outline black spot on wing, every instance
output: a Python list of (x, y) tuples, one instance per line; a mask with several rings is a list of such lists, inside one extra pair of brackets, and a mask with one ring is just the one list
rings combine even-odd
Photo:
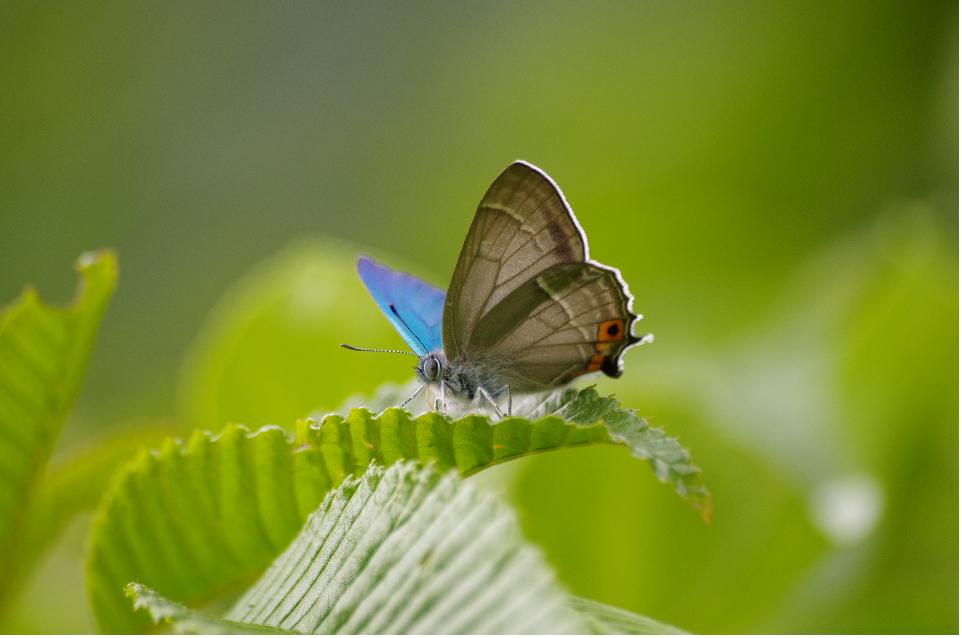
[(616, 378), (620, 377), (623, 372), (619, 367), (617, 357), (611, 357), (609, 356), (604, 359), (602, 363), (601, 370), (603, 373), (611, 377)]
[(549, 234), (553, 242), (557, 244), (552, 251), (564, 261), (577, 261), (578, 257), (572, 245), (571, 237), (559, 221), (556, 219), (548, 223), (547, 228)]
[(552, 239), (557, 243), (563, 243), (567, 238), (567, 234), (561, 224), (556, 220), (552, 220), (548, 225), (548, 231)]
[(566, 244), (560, 244), (552, 250), (559, 258), (565, 262), (573, 262), (577, 260), (577, 257), (570, 244), (564, 243)]

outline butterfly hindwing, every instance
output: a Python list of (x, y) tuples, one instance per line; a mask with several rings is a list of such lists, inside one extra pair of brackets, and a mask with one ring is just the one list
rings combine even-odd
[(476, 357), (488, 361), (498, 369), (498, 378), (518, 392), (543, 390), (567, 383), (581, 374), (600, 371), (612, 376), (621, 376), (621, 353), (640, 339), (631, 335), (631, 325), (636, 318), (630, 311), (628, 297), (616, 271), (590, 262), (554, 265), (514, 291), (483, 318), (473, 336), (469, 349)]
[(443, 291), (413, 276), (393, 270), (362, 256), (357, 263), (358, 274), (376, 303), (410, 348), (420, 356), (441, 348), (441, 326), (445, 295)]
[(466, 239), (447, 294), (442, 333), (446, 353), (469, 362), (479, 362), (496, 372), (497, 380), (520, 392), (544, 390), (568, 382), (582, 374), (599, 370), (613, 377), (621, 375), (621, 356), (626, 349), (640, 340), (632, 335), (632, 325), (638, 317), (631, 312), (631, 297), (617, 271), (589, 260), (583, 234), (559, 189), (545, 174), (524, 162), (515, 162), (496, 179), (482, 200)]
[(502, 172), (489, 188), (480, 203), (464, 243), (448, 289), (444, 312), (443, 335), (445, 351), (449, 358), (465, 356), (472, 335), (482, 317), (513, 291), (549, 267), (561, 263), (583, 262), (587, 256), (585, 240), (560, 191), (552, 181), (538, 169), (524, 162), (515, 162)]

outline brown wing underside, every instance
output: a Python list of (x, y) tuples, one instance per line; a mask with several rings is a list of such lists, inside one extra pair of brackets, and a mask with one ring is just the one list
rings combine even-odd
[(443, 341), (446, 354), (450, 357), (465, 356), (467, 345), (481, 318), (514, 290), (549, 267), (561, 263), (582, 262), (587, 255), (584, 240), (559, 191), (541, 172), (526, 164), (518, 162), (508, 167), (494, 182), (483, 197), (464, 243), (446, 295), (443, 326)]
[(622, 352), (640, 340), (632, 335), (632, 325), (637, 318), (630, 310), (631, 297), (616, 270), (588, 260), (585, 239), (558, 187), (538, 169), (522, 162), (515, 162), (498, 177), (482, 199), (462, 249), (445, 301), (442, 335), (446, 356), (466, 362), (482, 361), (497, 372), (498, 381), (519, 392), (542, 390), (564, 384), (584, 373), (601, 371), (611, 376), (620, 376)]
[(481, 353), (499, 369), (499, 379), (519, 392), (542, 390), (564, 384), (585, 373), (601, 371), (611, 376), (621, 376), (621, 353), (640, 339), (631, 335), (631, 326), (636, 317), (628, 309), (628, 299), (615, 272), (591, 263), (555, 265), (515, 291), (487, 315), (470, 343), (469, 351)]

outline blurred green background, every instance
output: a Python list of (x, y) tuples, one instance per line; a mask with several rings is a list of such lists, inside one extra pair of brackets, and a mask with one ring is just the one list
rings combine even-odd
[[(621, 268), (656, 343), (630, 351), (623, 379), (598, 383), (687, 444), (715, 496), (716, 522), (707, 526), (622, 449), (577, 449), (510, 463), (484, 479), (514, 500), (527, 536), (542, 547), (571, 591), (700, 632), (958, 632), (958, 12), (956, 2), (805, 2), (388, 3), (2, 3), (0, 11), (0, 299), (11, 299), (29, 280), (53, 301), (66, 301), (75, 283), (69, 265), (84, 250), (109, 245), (120, 253), (121, 279), (58, 455), (140, 422), (167, 422), (171, 430), (218, 429), (226, 420), (292, 425), (293, 419), (411, 375), (408, 359), (340, 351), (338, 342), (387, 347), (401, 344), (354, 277), (353, 259), (360, 251), (446, 286), (476, 203), (492, 179), (515, 157), (540, 165), (561, 185), (587, 232), (594, 258)], [(17, 601), (10, 626), (27, 631), (93, 631), (82, 580), (85, 517), (73, 524)]]

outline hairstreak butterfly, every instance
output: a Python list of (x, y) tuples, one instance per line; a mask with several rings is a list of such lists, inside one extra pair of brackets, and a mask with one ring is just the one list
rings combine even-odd
[(601, 372), (614, 378), (622, 375), (622, 356), (628, 348), (652, 338), (634, 336), (632, 326), (640, 317), (631, 311), (632, 298), (618, 270), (589, 259), (586, 238), (559, 188), (543, 171), (523, 161), (515, 161), (500, 174), (483, 196), (463, 245), (447, 293), (408, 274), (397, 272), (362, 256), (357, 264), (360, 277), (379, 307), (420, 361), (415, 371), (422, 384), (412, 399), (427, 385), (437, 390), (442, 408), (448, 397), (489, 402), (499, 416), (503, 414), (498, 402), (505, 396), (510, 415), (512, 393), (540, 392), (561, 386), (586, 373)]

